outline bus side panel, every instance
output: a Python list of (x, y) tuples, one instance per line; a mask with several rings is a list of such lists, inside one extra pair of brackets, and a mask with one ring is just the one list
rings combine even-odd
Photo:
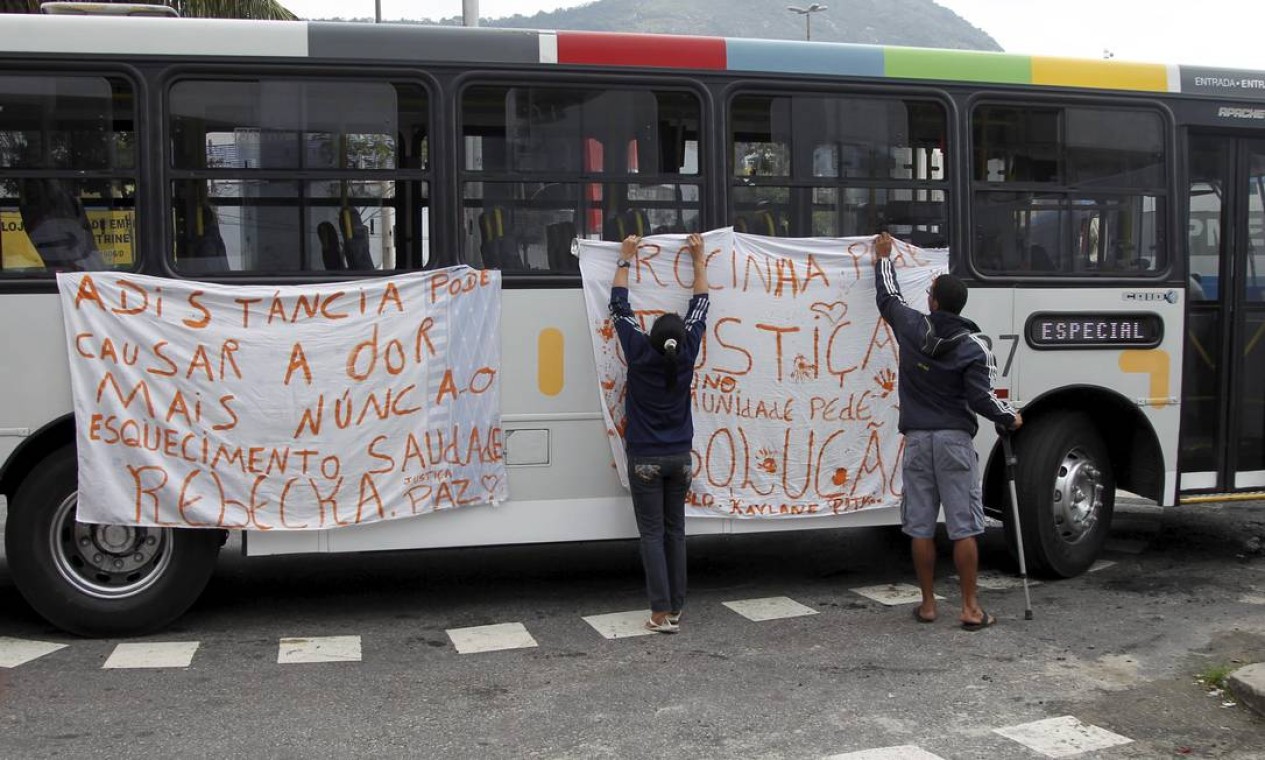
[[(6, 294), (0, 300), (0, 342), (6, 359), (0, 362), (0, 390), (4, 395), (4, 404), (0, 404), (0, 458), (2, 465), (29, 434), (72, 411), (69, 368), (61, 308), (56, 294)], [(19, 479), (26, 473), (17, 473)]]
[[(1010, 300), (1014, 312), (1013, 319), (994, 322), (991, 308), (980, 326), (992, 338), (999, 369), (999, 386), (1008, 386), (1012, 403), (1020, 407), (1062, 388), (1096, 386), (1124, 396), (1137, 407), (1160, 441), (1163, 464), (1163, 503), (1174, 503), (1178, 463), (1178, 437), (1181, 418), (1180, 393), (1184, 353), (1183, 318), (1185, 292), (1179, 288), (1151, 287), (1072, 288), (1024, 289), (1016, 292), (976, 289), (966, 310), (973, 314), (978, 301), (995, 298)], [(1035, 314), (1074, 315), (1092, 323), (1102, 315), (1155, 314), (1165, 328), (1161, 344), (1152, 348), (1105, 344), (1096, 348), (1034, 349), (1024, 335), (1028, 320)]]

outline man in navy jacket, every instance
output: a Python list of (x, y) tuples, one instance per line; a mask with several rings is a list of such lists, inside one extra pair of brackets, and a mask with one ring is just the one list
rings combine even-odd
[(946, 274), (936, 277), (928, 291), (929, 316), (909, 307), (902, 297), (890, 256), (894, 240), (885, 232), (875, 239), (875, 272), (878, 309), (895, 334), (900, 348), (899, 400), (900, 406), (899, 430), (904, 435), (902, 529), (912, 540), (912, 553), (923, 600), (913, 613), (920, 622), (933, 622), (937, 614), (933, 584), (936, 559), (934, 539), (938, 513), (942, 504), (949, 537), (954, 543), (954, 559), (961, 582), (962, 599), (961, 626), (968, 630), (980, 630), (996, 620), (979, 606), (976, 590), (978, 555), (975, 537), (983, 532), (984, 524), (980, 477), (973, 438), (978, 429), (977, 414), (1007, 429), (1016, 430), (1023, 423), (1020, 414), (995, 394), (994, 387), (997, 372), (995, 361), (975, 324), (959, 315), (967, 300), (967, 288), (959, 278)]

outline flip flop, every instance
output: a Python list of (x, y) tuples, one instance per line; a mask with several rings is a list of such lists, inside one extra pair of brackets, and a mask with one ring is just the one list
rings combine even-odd
[(913, 616), (917, 622), (927, 624), (935, 622), (935, 618), (928, 618), (923, 616), (920, 611), (920, 607), (916, 606), (913, 610)]
[(982, 616), (981, 620), (977, 622), (970, 622), (962, 621), (961, 626), (964, 630), (974, 632), (994, 625), (997, 621), (995, 617), (991, 615), (981, 608)]
[(679, 632), (680, 628), (676, 625), (666, 620), (662, 623), (656, 623), (652, 620), (645, 621), (645, 628), (649, 631), (666, 634), (674, 634)]

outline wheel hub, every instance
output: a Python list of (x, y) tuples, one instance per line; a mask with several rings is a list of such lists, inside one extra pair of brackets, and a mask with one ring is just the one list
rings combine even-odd
[(1086, 452), (1078, 448), (1068, 452), (1060, 464), (1056, 477), (1053, 501), (1055, 527), (1063, 539), (1069, 543), (1077, 542), (1091, 531), (1098, 519), (1103, 505), (1104, 479), (1102, 471)]
[(81, 523), (76, 521), (77, 494), (71, 494), (60, 504), (53, 520), (53, 529), (50, 539), (54, 563), (59, 574), (82, 593), (101, 599), (117, 599), (129, 597), (144, 591), (161, 577), (170, 561), (170, 529)]

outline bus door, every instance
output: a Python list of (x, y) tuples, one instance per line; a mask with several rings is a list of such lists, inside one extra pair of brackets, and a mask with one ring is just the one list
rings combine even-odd
[(1194, 134), (1190, 138), (1188, 203), (1189, 273), (1180, 462), (1182, 491), (1265, 490), (1265, 140)]

